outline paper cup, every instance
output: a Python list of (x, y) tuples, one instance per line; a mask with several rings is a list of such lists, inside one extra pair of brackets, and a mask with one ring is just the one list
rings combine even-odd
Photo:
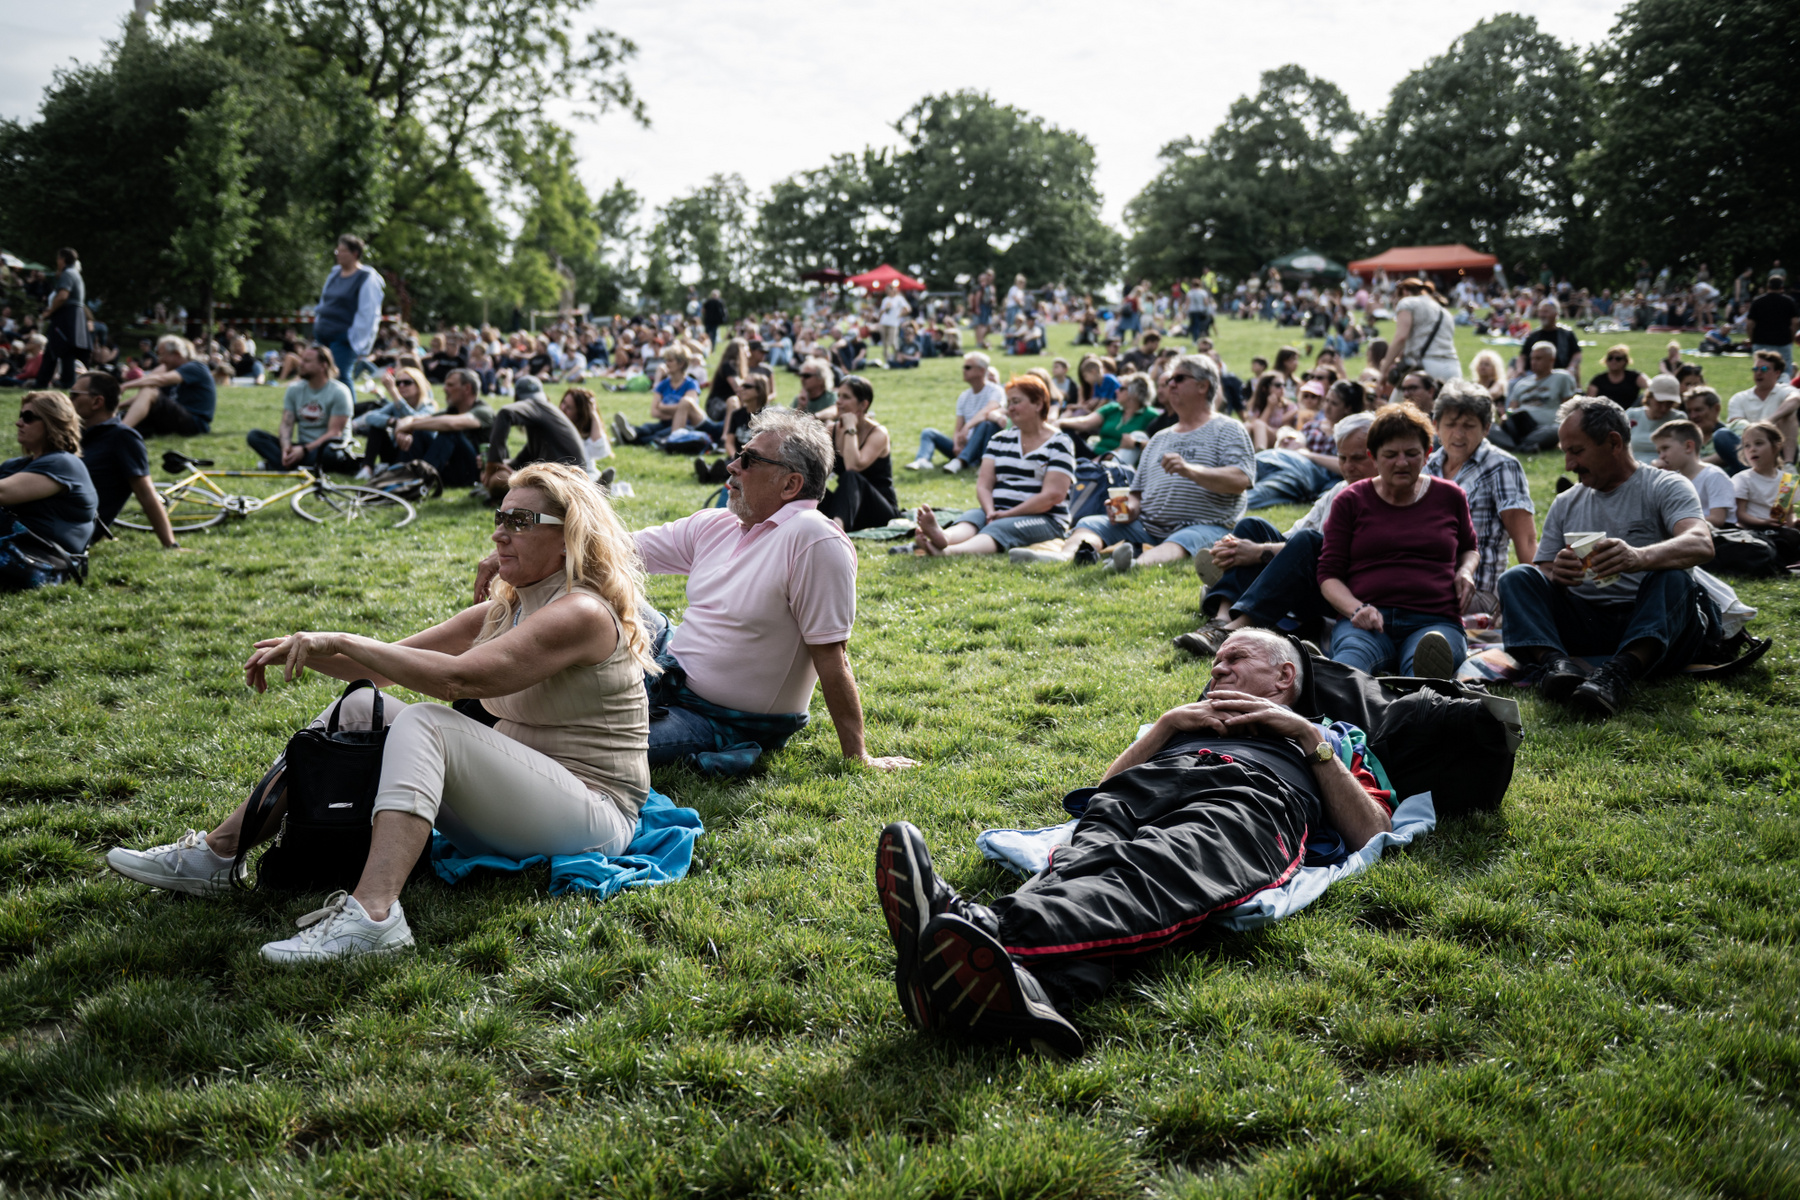
[(1609, 587), (1618, 581), (1619, 575), (1597, 577), (1588, 565), (1596, 544), (1607, 536), (1604, 532), (1565, 532), (1565, 545), (1581, 559), (1586, 570), (1584, 576), (1585, 581), (1597, 587)]
[(1106, 507), (1113, 523), (1125, 523), (1129, 521), (1129, 487), (1108, 487)]

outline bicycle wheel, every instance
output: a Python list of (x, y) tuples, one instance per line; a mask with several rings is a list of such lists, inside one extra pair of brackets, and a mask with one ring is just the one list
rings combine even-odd
[[(238, 499), (183, 485), (164, 483), (155, 486), (161, 497), (173, 531), (177, 535), (214, 526), (242, 510), (234, 503)], [(134, 494), (129, 497), (111, 527), (153, 532), (153, 525)]]
[(338, 484), (322, 479), (313, 486), (293, 496), (290, 502), (295, 514), (315, 523), (338, 521), (362, 522), (398, 529), (410, 523), (416, 514), (412, 505), (402, 498), (375, 488)]

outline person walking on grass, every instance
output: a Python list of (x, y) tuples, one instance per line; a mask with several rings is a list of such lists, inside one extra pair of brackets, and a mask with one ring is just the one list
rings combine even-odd
[(57, 273), (51, 285), (52, 293), (40, 321), (49, 333), (35, 383), (36, 388), (47, 388), (60, 371), (60, 386), (66, 390), (74, 384), (78, 364), (85, 364), (89, 359), (92, 343), (85, 300), (85, 291), (76, 250), (65, 246), (57, 251), (55, 260)]

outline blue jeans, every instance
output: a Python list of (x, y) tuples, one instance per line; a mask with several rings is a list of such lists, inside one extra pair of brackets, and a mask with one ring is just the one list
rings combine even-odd
[(1101, 538), (1103, 545), (1112, 545), (1122, 541), (1128, 542), (1141, 551), (1148, 545), (1173, 543), (1181, 547), (1190, 556), (1196, 556), (1230, 532), (1223, 526), (1207, 524), (1195, 524), (1175, 530), (1159, 543), (1151, 535), (1141, 518), (1122, 524), (1113, 522), (1107, 514), (1102, 513), (1084, 518), (1077, 523), (1077, 528), (1091, 532)]
[(1460, 665), (1466, 656), (1466, 640), (1461, 622), (1441, 615), (1420, 613), (1394, 608), (1381, 608), (1384, 631), (1375, 632), (1358, 628), (1349, 620), (1338, 620), (1331, 639), (1330, 658), (1370, 674), (1390, 673), (1397, 660), (1400, 675), (1412, 675), (1415, 650), (1420, 640), (1430, 631), (1440, 632), (1449, 641), (1455, 664)]
[(347, 336), (340, 336), (330, 341), (326, 346), (337, 368), (339, 380), (347, 389), (351, 389), (354, 399), (353, 372), (358, 356), (348, 340)]
[[(1317, 582), (1317, 561), (1323, 545), (1323, 534), (1316, 530), (1302, 530), (1292, 535), (1270, 563), (1261, 568), (1232, 605), (1231, 615), (1243, 615), (1257, 626), (1293, 632), (1312, 631), (1326, 618), (1338, 615), (1324, 599)], [(1234, 568), (1234, 572), (1256, 572), (1258, 568)]]
[(1650, 669), (1684, 667), (1687, 663), (1668, 661), (1670, 648), (1684, 642), (1697, 620), (1694, 593), (1698, 586), (1689, 572), (1682, 570), (1649, 571), (1642, 577), (1636, 598), (1619, 604), (1600, 604), (1575, 595), (1571, 589), (1551, 582), (1534, 565), (1522, 564), (1507, 571), (1499, 580), (1506, 650), (1549, 650), (1552, 654), (1582, 657), (1610, 657), (1637, 642), (1651, 642), (1657, 650)]
[(720, 736), (725, 734), (727, 742), (732, 740), (731, 731), (706, 716), (688, 709), (670, 706), (649, 724), (648, 761), (653, 767), (681, 760), (691, 755), (716, 750)]
[(477, 482), (480, 476), (481, 451), (467, 435), (458, 431), (423, 431), (414, 434), (412, 457), (418, 458), (436, 468), (444, 484), (449, 487), (469, 486)]
[(1337, 481), (1337, 476), (1299, 452), (1282, 449), (1260, 451), (1256, 456), (1256, 482), (1247, 495), (1247, 508), (1252, 511), (1289, 503), (1310, 503)]
[(961, 454), (955, 452), (953, 439), (937, 430), (929, 428), (922, 431), (918, 457), (930, 461), (934, 449), (948, 457), (960, 458), (967, 466), (978, 463), (990, 438), (1002, 428), (994, 422), (982, 421), (975, 424), (969, 428), (969, 435)]

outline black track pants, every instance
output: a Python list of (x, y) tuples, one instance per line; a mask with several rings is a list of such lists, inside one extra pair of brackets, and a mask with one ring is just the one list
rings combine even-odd
[(1094, 794), (1069, 846), (1056, 850), (1050, 868), (1020, 890), (992, 904), (1000, 923), (1000, 939), (1017, 963), (1036, 971), (1080, 960), (1146, 952), (1185, 937), (1210, 916), (1292, 876), (1302, 863), (1310, 818), (1317, 818), (1317, 804), (1263, 769), (1205, 752), (1142, 765), (1113, 776)]

